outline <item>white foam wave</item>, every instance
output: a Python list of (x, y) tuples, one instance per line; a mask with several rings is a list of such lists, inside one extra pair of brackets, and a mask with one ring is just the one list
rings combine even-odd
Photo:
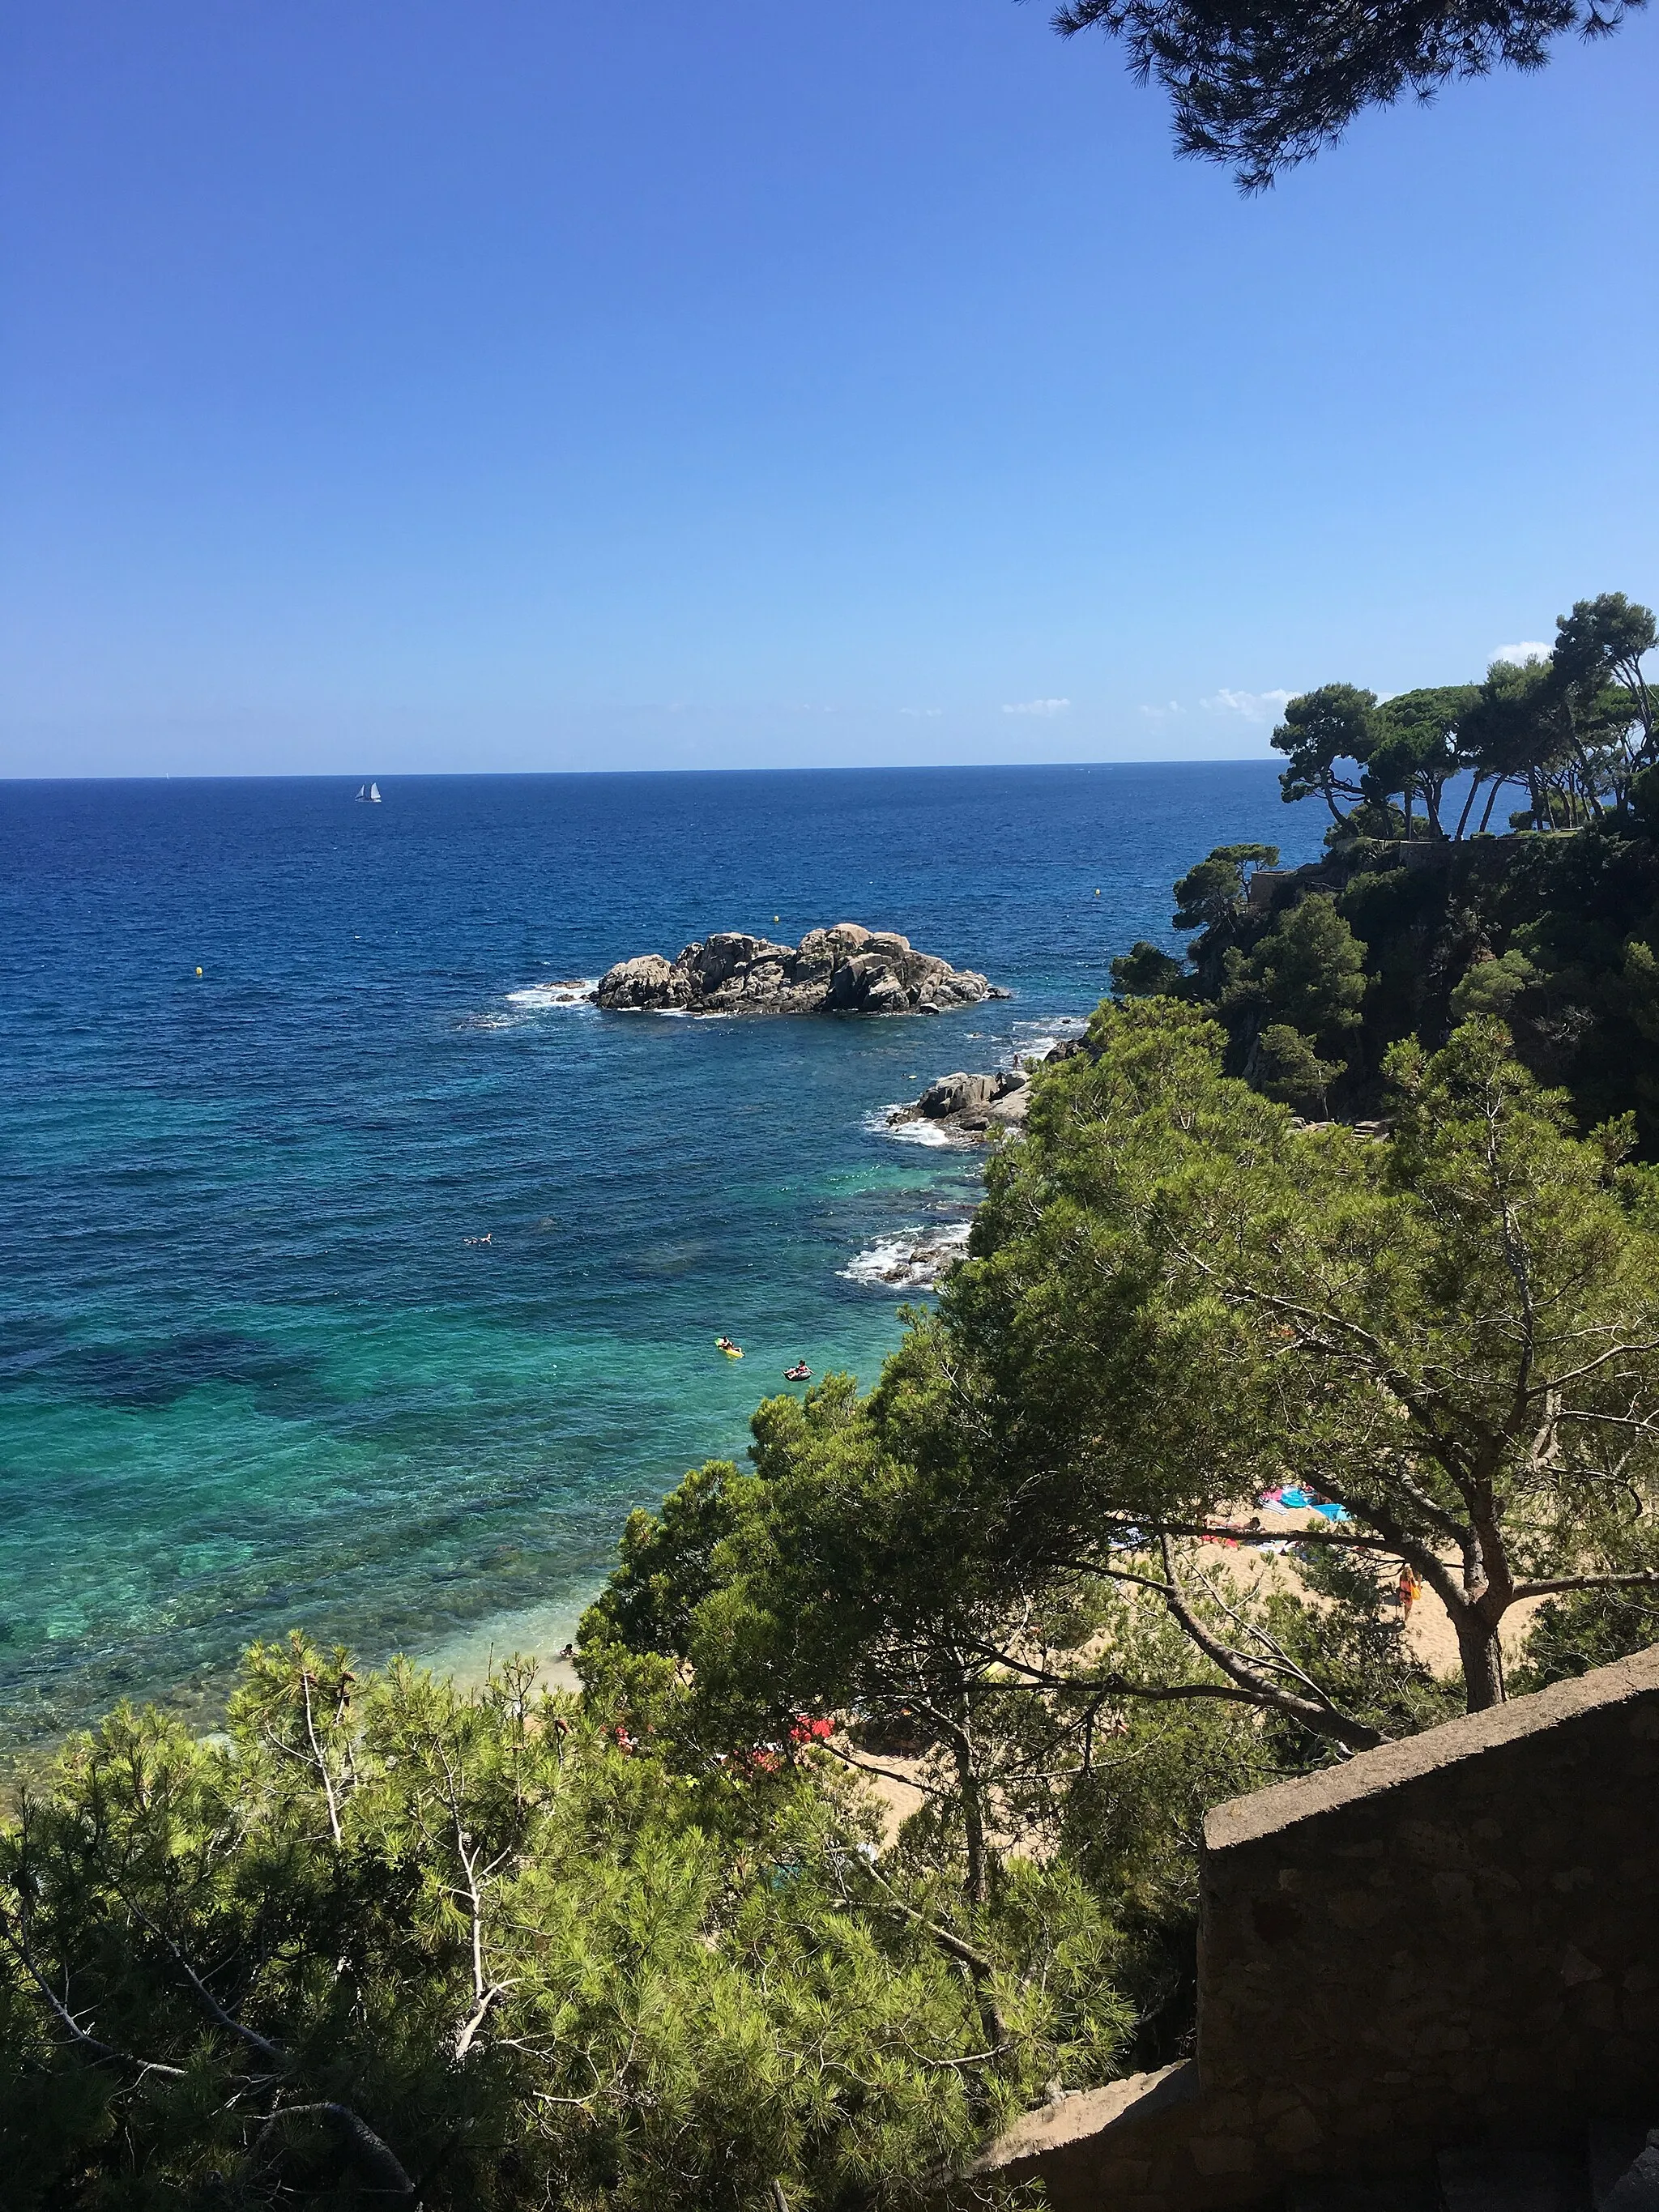
[(528, 986), (506, 994), (506, 1004), (529, 1011), (590, 1004), (591, 994), (596, 987), (596, 979), (571, 978), (556, 981)]
[(1036, 1022), (1019, 1022), (1012, 1024), (1012, 1047), (1002, 1063), (1011, 1068), (1020, 1068), (1030, 1058), (1042, 1059), (1060, 1042), (1066, 1042), (1083, 1034), (1088, 1027), (1086, 1018), (1059, 1017), (1040, 1024)]
[(897, 1141), (932, 1148), (970, 1149), (969, 1142), (951, 1127), (924, 1117), (898, 1121), (892, 1117), (906, 1109), (902, 1101), (865, 1115), (861, 1125), (867, 1132)]
[(935, 1287), (948, 1267), (966, 1255), (970, 1224), (965, 1221), (927, 1227), (914, 1226), (878, 1240), (855, 1255), (841, 1273), (842, 1278), (867, 1287), (881, 1289), (928, 1289)]

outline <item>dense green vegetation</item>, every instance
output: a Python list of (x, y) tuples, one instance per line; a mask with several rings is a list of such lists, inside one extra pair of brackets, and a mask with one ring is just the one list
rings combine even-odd
[[(585, 1624), (589, 1667), (644, 1651), (676, 1662), (702, 1740), (739, 1745), (800, 1712), (853, 1717), (836, 1755), (878, 1770), (902, 1748), (926, 1802), (904, 1834), (952, 1857), (969, 1904), (991, 1897), (1022, 1855), (1075, 1869), (1126, 1939), (1121, 1968), (1144, 2014), (1176, 1972), (1197, 1817), (1217, 1797), (1504, 1696), (1502, 1636), (1515, 1606), (1553, 1599), (1559, 1635), (1589, 1635), (1594, 1603), (1598, 1656), (1652, 1638), (1659, 1571), (1659, 1178), (1626, 1161), (1628, 1124), (1577, 1137), (1563, 1100), (1540, 1091), (1492, 1021), (1467, 1024), (1437, 1056), (1405, 1045), (1390, 1057), (1392, 1140), (1337, 1126), (1310, 1129), (1223, 1068), (1226, 1036), (1199, 1010), (1166, 1000), (1099, 1010), (1083, 1050), (1039, 1075), (1024, 1138), (993, 1158), (971, 1252), (866, 1398), (845, 1377), (760, 1409), (750, 1469), (711, 1464), (628, 1532), (622, 1569)], [(1404, 1569), (1431, 1588), (1456, 1632), (1462, 1678), (1435, 1678), (1413, 1655), (1391, 1595)], [(1290, 1483), (1342, 1510), (1296, 1533), (1294, 1571), (1254, 1575), (1250, 1559), (1284, 1534), (1252, 1504)]]
[[(65, 1752), (0, 1841), (0, 2140), (19, 2206), (813, 2207), (914, 2205), (1023, 2106), (1186, 2047), (1201, 1818), (1215, 1802), (1505, 1695), (1502, 1632), (1541, 1600), (1527, 1680), (1573, 1671), (1659, 1633), (1659, 1171), (1630, 1163), (1628, 1121), (1582, 1136), (1487, 1018), (1389, 1057), (1390, 1135), (1305, 1123), (1225, 1068), (1228, 1035), (1199, 1007), (1167, 998), (1100, 1008), (1082, 1050), (1038, 1073), (1025, 1135), (993, 1155), (971, 1253), (866, 1395), (845, 1376), (757, 1410), (749, 1465), (711, 1462), (626, 1529), (618, 1570), (583, 1622), (580, 1696), (541, 1696), (517, 1667), (472, 1696), (404, 1668), (356, 1681), (341, 1653), (256, 1650), (221, 1738), (197, 1743), (159, 1715), (122, 1712)], [(1455, 1625), (1462, 1668), (1437, 1675), (1414, 1651), (1392, 1593), (1402, 1568), (1419, 1575)], [(1256, 1501), (1291, 1483), (1323, 1496), (1325, 1513), (1274, 1518)]]
[[(1458, 1022), (1483, 1014), (1505, 1022), (1522, 1063), (1545, 1084), (1568, 1091), (1582, 1128), (1630, 1111), (1644, 1156), (1659, 1157), (1659, 734), (1643, 663), (1656, 638), (1653, 614), (1620, 594), (1602, 594), (1560, 618), (1553, 653), (1522, 665), (1496, 663), (1481, 684), (1413, 691), (1379, 704), (1371, 692), (1335, 684), (1291, 701), (1273, 742), (1288, 760), (1280, 783), (1287, 801), (1316, 797), (1330, 810), (1326, 858), (1316, 866), (1284, 874), (1272, 846), (1220, 847), (1175, 885), (1175, 927), (1194, 937), (1185, 963), (1146, 942), (1113, 963), (1119, 996), (1170, 994), (1204, 1006), (1228, 1033), (1227, 1068), (1312, 1118), (1379, 1111), (1389, 1048), (1408, 1037), (1437, 1049)], [(1491, 834), (1491, 821), (1510, 799), (1504, 835)]]
[[(709, 1462), (625, 1529), (617, 1570), (582, 1622), (580, 1694), (545, 1695), (517, 1663), (470, 1695), (402, 1665), (368, 1679), (301, 1641), (252, 1653), (222, 1736), (197, 1742), (161, 1715), (123, 1711), (66, 1749), (0, 1836), (0, 2152), (19, 2208), (307, 2206), (851, 2212), (919, 2204), (1022, 2107), (1188, 2047), (1200, 1823), (1215, 1802), (1659, 1640), (1659, 1170), (1637, 1157), (1656, 1105), (1630, 1035), (1653, 1038), (1659, 955), (1641, 611), (1609, 599), (1576, 608), (1549, 665), (1385, 705), (1342, 686), (1291, 702), (1280, 736), (1288, 795), (1319, 789), (1333, 811), (1328, 861), (1249, 896), (1271, 847), (1220, 848), (1175, 887), (1189, 962), (1138, 945), (1078, 1049), (1036, 1072), (1024, 1134), (993, 1152), (969, 1252), (866, 1395), (844, 1375), (758, 1408), (748, 1463)], [(1408, 1631), (1401, 1585), (1424, 1585), (1451, 1627), (1458, 1661), (1431, 1669)], [(1506, 787), (1526, 794), (1515, 835), (1459, 834)]]
[(671, 1669), (638, 1664), (584, 1699), (536, 1694), (527, 1670), (512, 1667), (473, 1697), (403, 1667), (366, 1680), (300, 1643), (252, 1653), (222, 1741), (195, 1743), (159, 1715), (120, 1711), (66, 1754), (6, 1835), (0, 1856), (0, 2136), (9, 2206), (744, 2207), (902, 2205), (1050, 2081), (1095, 2078), (1109, 2067), (1124, 2026), (1103, 1914), (1065, 1870), (1030, 1867), (971, 1915), (921, 1854), (879, 1855), (874, 1821), (802, 1729), (726, 1762), (684, 1732)]

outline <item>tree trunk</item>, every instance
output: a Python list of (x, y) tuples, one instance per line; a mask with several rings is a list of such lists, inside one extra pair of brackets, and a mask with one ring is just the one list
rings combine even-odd
[[(947, 1735), (957, 1767), (964, 1826), (967, 1900), (973, 1910), (976, 1936), (979, 1915), (988, 1897), (989, 1855), (985, 1828), (983, 1802), (972, 1745), (964, 1729), (953, 1727)], [(989, 1975), (975, 1970), (972, 1976), (984, 2031), (992, 2049), (1000, 2051), (1010, 2040), (1007, 2025), (1002, 2015)]]
[(988, 1890), (988, 1858), (982, 1802), (970, 1746), (965, 1737), (957, 1737), (951, 1745), (957, 1765), (963, 1820), (966, 1862), (966, 1893), (969, 1903), (976, 1909), (985, 1905)]
[(1466, 1683), (1466, 1705), (1470, 1713), (1489, 1710), (1506, 1702), (1501, 1652), (1497, 1629), (1489, 1629), (1474, 1618), (1455, 1621)]

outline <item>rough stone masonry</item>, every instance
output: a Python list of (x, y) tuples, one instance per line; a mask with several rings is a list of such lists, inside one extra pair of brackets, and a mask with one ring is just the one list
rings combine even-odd
[(1562, 2132), (1659, 2121), (1659, 1648), (1217, 1808), (1207, 1817), (1203, 1854), (1196, 2059), (1059, 2101), (1029, 2116), (994, 2147), (983, 2168), (1011, 2179), (1042, 2178), (1056, 2212), (1210, 2212), (1283, 2202), (1321, 2176), (1409, 2174), (1471, 2141), (1538, 2143)]

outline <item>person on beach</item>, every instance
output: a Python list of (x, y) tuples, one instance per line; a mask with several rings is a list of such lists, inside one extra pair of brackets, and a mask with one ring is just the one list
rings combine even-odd
[(1402, 1623), (1408, 1620), (1413, 1605), (1421, 1595), (1423, 1586), (1421, 1579), (1409, 1565), (1402, 1566), (1398, 1582), (1396, 1593), (1401, 1613)]

